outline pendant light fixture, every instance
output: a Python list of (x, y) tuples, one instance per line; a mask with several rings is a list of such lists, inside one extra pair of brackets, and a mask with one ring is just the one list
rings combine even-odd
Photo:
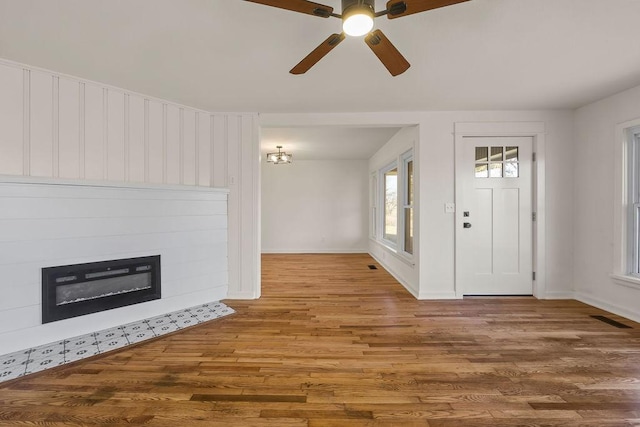
[(278, 152), (276, 153), (267, 153), (267, 162), (275, 164), (288, 164), (292, 162), (292, 154), (287, 153), (281, 150), (283, 146), (277, 146)]

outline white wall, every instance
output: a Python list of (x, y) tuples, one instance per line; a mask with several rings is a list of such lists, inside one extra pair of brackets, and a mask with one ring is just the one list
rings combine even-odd
[(573, 150), (572, 146), (573, 116), (571, 111), (525, 112), (488, 112), (430, 112), (421, 125), (420, 169), (422, 186), (420, 193), (421, 200), (426, 201), (421, 207), (420, 217), (422, 250), (420, 259), (421, 273), (421, 291), (423, 296), (448, 297), (454, 290), (451, 284), (455, 282), (454, 269), (454, 215), (445, 213), (444, 204), (455, 200), (454, 140), (453, 131), (455, 123), (466, 122), (540, 122), (544, 124), (546, 145), (544, 156), (538, 156), (537, 168), (544, 168), (546, 179), (546, 204), (543, 208), (546, 221), (546, 272), (542, 272), (546, 281), (546, 295), (539, 295), (543, 298), (571, 298), (573, 280), (572, 276), (573, 202)]
[(615, 155), (617, 149), (616, 144), (622, 144), (616, 138), (616, 124), (640, 118), (640, 86), (580, 108), (575, 112), (575, 145), (573, 153), (575, 166), (575, 191), (573, 200), (575, 208), (574, 229), (574, 275), (576, 298), (588, 303), (630, 318), (640, 322), (640, 287), (619, 282), (610, 277), (614, 264), (614, 191), (616, 187), (616, 181), (623, 179), (622, 173), (616, 176)]
[(368, 230), (368, 169), (366, 160), (305, 160), (296, 160), (289, 165), (262, 164), (262, 251), (268, 253), (335, 253), (348, 252), (363, 253), (367, 252)]
[[(117, 187), (78, 181), (42, 180), (37, 184), (33, 179), (1, 177), (0, 182), (0, 315), (0, 354), (6, 353), (70, 337), (225, 298), (228, 290), (227, 239), (227, 190), (146, 185)], [(41, 325), (41, 268), (137, 257), (161, 255), (162, 299)]]
[[(368, 251), (375, 259), (415, 296), (419, 297), (419, 273), (420, 267), (418, 263), (420, 248), (420, 239), (414, 239), (414, 251), (412, 260), (406, 259), (373, 238), (369, 240)], [(371, 157), (368, 164), (369, 176), (393, 161), (397, 161), (402, 154), (410, 150), (414, 149), (419, 136), (417, 127), (411, 126), (401, 130), (395, 135)], [(418, 222), (420, 205), (420, 201), (416, 198), (414, 202), (414, 236), (418, 236), (420, 227)], [(414, 184), (415, 196), (419, 195), (420, 181), (415, 179)], [(414, 161), (414, 176), (419, 176), (419, 164)], [(414, 152), (414, 160), (416, 157)]]
[(419, 171), (418, 178), (420, 187), (417, 196), (420, 204), (419, 221), (419, 298), (455, 298), (454, 251), (454, 214), (445, 213), (444, 204), (454, 202), (454, 124), (460, 122), (543, 122), (546, 130), (546, 152), (544, 157), (539, 159), (539, 167), (544, 168), (546, 175), (546, 269), (547, 297), (571, 297), (573, 281), (573, 144), (573, 113), (569, 111), (483, 111), (473, 112), (462, 111), (456, 112), (343, 113), (329, 114), (261, 114), (261, 124), (265, 126), (325, 126), (329, 125), (354, 126), (403, 126), (418, 125), (418, 139), (414, 154)]
[(12, 175), (132, 183), (142, 183), (229, 188), (229, 298), (256, 298), (259, 294), (259, 140), (256, 114), (210, 113), (98, 83), (0, 59), (0, 175)]

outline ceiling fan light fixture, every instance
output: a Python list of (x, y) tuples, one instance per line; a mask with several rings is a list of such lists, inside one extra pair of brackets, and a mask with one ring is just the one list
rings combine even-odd
[(350, 16), (343, 21), (343, 30), (347, 35), (356, 37), (365, 35), (369, 33), (373, 28), (374, 23), (372, 17), (366, 14), (360, 13), (358, 14), (354, 14)]
[(343, 0), (343, 30), (347, 35), (356, 37), (366, 35), (373, 29), (375, 12), (372, 0)]

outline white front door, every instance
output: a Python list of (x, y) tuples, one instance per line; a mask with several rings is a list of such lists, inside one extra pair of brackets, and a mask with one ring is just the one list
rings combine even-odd
[(456, 162), (456, 285), (464, 295), (531, 295), (533, 291), (532, 264), (532, 153), (533, 137), (464, 137), (455, 149), (462, 151)]

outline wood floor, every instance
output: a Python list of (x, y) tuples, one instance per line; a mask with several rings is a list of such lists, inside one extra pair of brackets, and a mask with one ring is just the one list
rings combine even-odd
[[(640, 426), (640, 325), (574, 301), (539, 301), (532, 298), (479, 298), (451, 301), (417, 301), (382, 269), (372, 270), (366, 266), (376, 263), (366, 255), (269, 255), (263, 257), (263, 298), (255, 301), (225, 301), (238, 312), (232, 316), (133, 347), (0, 385), (0, 426), (138, 425), (175, 427), (190, 426), (309, 426), (313, 427), (416, 426), (554, 426), (587, 427)], [(589, 316), (604, 315), (632, 327), (623, 330)]]

